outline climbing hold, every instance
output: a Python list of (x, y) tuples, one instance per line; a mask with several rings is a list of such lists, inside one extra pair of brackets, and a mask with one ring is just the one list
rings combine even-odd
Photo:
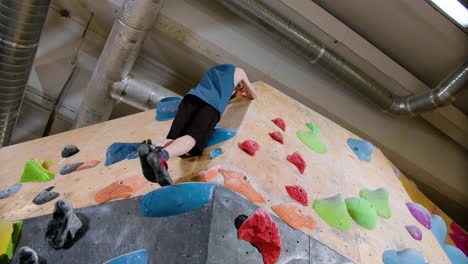
[(468, 254), (468, 235), (459, 225), (452, 221), (450, 224), (450, 227), (453, 232), (454, 233), (449, 233), (450, 238), (455, 242), (456, 247), (463, 251), (467, 256)]
[(92, 161), (88, 161), (84, 163), (80, 166), (78, 168), (77, 167), (75, 171), (79, 171), (95, 167), (99, 164), (101, 163), (101, 161), (95, 160), (90, 160)]
[(298, 169), (301, 174), (303, 174), (305, 170), (306, 166), (306, 164), (302, 157), (298, 152), (294, 152), (292, 155), (288, 155), (287, 158), (287, 160), (295, 165)]
[(211, 183), (184, 183), (180, 184), (172, 185), (157, 189), (143, 196), (140, 203), (141, 210), (144, 216), (149, 217), (163, 217), (181, 214), (187, 212), (195, 210), (203, 206), (211, 200), (215, 185)]
[(29, 247), (25, 246), (24, 246), (19, 249), (18, 254), (19, 264), (42, 264), (46, 263), (45, 259), (38, 255), (36, 251)]
[(58, 197), (59, 195), (59, 193), (55, 192), (51, 192), (52, 188), (53, 190), (55, 186), (50, 186), (42, 191), (34, 198), (32, 202), (37, 205), (40, 205), (48, 202)]
[(370, 162), (371, 160), (371, 155), (373, 151), (374, 147), (371, 143), (367, 141), (349, 138), (347, 141), (348, 146), (349, 146), (359, 159), (363, 161)]
[(70, 157), (74, 155), (80, 151), (78, 147), (74, 145), (67, 145), (62, 149), (61, 154), (62, 158), (66, 158)]
[(452, 263), (453, 264), (468, 264), (468, 257), (459, 249), (453, 246), (446, 244), (442, 246), (444, 247), (443, 248), (448, 257)]
[(238, 230), (238, 238), (247, 241), (251, 243), (259, 250), (263, 257), (264, 264), (275, 264), (281, 253), (282, 246), (280, 233), (279, 229), (266, 210), (262, 208), (260, 208), (252, 214), (249, 218), (242, 223)]
[(297, 201), (304, 206), (308, 206), (308, 194), (306, 190), (302, 187), (298, 185), (293, 185), (295, 186), (286, 186), (285, 188), (291, 198)]
[(51, 161), (43, 161), (41, 165), (44, 169), (48, 170), (51, 166), (55, 165), (55, 163)]
[(0, 190), (0, 199), (8, 198), (9, 197), (15, 194), (21, 189), (22, 185), (21, 183), (17, 183), (15, 184), (10, 186), (2, 190)]
[(83, 162), (78, 162), (80, 163), (66, 164), (64, 165), (60, 171), (61, 176), (62, 175), (66, 175), (69, 174), (73, 172), (78, 168), (84, 164)]
[(436, 215), (432, 215), (431, 218), (431, 227), (430, 229), (436, 239), (439, 243), (442, 247), (445, 243), (446, 238), (447, 234), (447, 227), (444, 221), (440, 216)]
[(102, 264), (146, 264), (148, 263), (148, 259), (147, 250), (143, 249), (144, 250), (140, 250), (128, 253), (115, 258), (105, 262)]
[(412, 225), (406, 225), (405, 227), (406, 229), (413, 238), (414, 239), (420, 241), (422, 240), (422, 232), (419, 227)]
[(284, 140), (283, 135), (278, 131), (274, 131), (276, 132), (269, 133), (270, 137), (275, 140), (282, 144), (284, 144)]
[(314, 200), (313, 204), (313, 208), (322, 219), (330, 225), (336, 228), (343, 230), (347, 230), (351, 228), (352, 224), (350, 216), (348, 213), (345, 202), (341, 194), (332, 197), (326, 198), (321, 198)]
[(213, 132), (208, 139), (208, 141), (206, 147), (209, 147), (225, 141), (230, 139), (236, 135), (236, 133), (235, 131), (217, 126), (214, 130)]
[(274, 123), (280, 128), (284, 131), (286, 130), (286, 126), (284, 120), (280, 118), (275, 118), (277, 119), (273, 119), (272, 122)]
[(94, 198), (97, 203), (104, 203), (111, 200), (118, 199), (123, 199), (128, 198), (135, 193), (141, 189), (148, 181), (142, 176), (132, 176), (121, 180), (118, 180), (109, 185), (97, 193)]
[(138, 147), (142, 144), (140, 143), (113, 143), (107, 148), (105, 166), (109, 166), (116, 163), (126, 159), (133, 159), (138, 157), (137, 152)]
[(260, 148), (257, 142), (253, 140), (245, 140), (245, 141), (240, 144), (239, 143), (239, 148), (244, 151), (248, 154), (252, 156), (256, 155), (255, 154)]
[(375, 229), (377, 222), (377, 213), (373, 205), (367, 200), (356, 197), (352, 197), (354, 198), (349, 198), (345, 200), (346, 205), (349, 215), (353, 218), (356, 223), (365, 228), (369, 230)]
[(399, 178), (400, 178), (400, 171), (397, 169), (393, 169), (393, 171), (396, 177)]
[(383, 218), (389, 219), (391, 216), (391, 209), (389, 203), (389, 193), (387, 189), (385, 188), (381, 188), (374, 190), (362, 189), (360, 192), (360, 197), (369, 201), (374, 207), (377, 213), (377, 215)]
[(207, 169), (202, 170), (195, 174), (194, 175), (191, 179), (191, 181), (200, 182), (209, 182), (216, 176), (218, 172), (218, 168), (216, 167), (217, 168)]
[(223, 154), (224, 153), (222, 149), (220, 148), (216, 148), (216, 149), (210, 152), (210, 158), (213, 159)]
[(406, 205), (410, 212), (416, 220), (428, 229), (430, 230), (431, 228), (431, 216), (427, 209), (421, 205), (416, 203), (411, 202), (407, 202)]
[(316, 124), (312, 123), (307, 123), (306, 126), (312, 131), (303, 131), (299, 130), (296, 134), (300, 141), (309, 148), (314, 151), (320, 154), (324, 154), (327, 153), (327, 148), (325, 144), (323, 142), (318, 134), (320, 131), (319, 127)]
[(22, 175), (20, 179), (20, 182), (24, 183), (25, 182), (44, 182), (49, 181), (55, 178), (54, 174), (48, 171), (42, 167), (40, 162), (36, 159), (32, 159), (26, 163), (24, 167)]
[(11, 223), (6, 221), (0, 220), (0, 263), (8, 263), (12, 258), (16, 247), (18, 242), (23, 223), (23, 221), (19, 221)]
[(399, 251), (395, 250), (387, 250), (383, 253), (383, 257), (382, 257), (384, 264), (425, 264), (424, 258), (417, 250), (410, 248)]
[(314, 229), (316, 225), (316, 222), (313, 216), (309, 214), (305, 214), (299, 206), (295, 204), (281, 204), (279, 205), (272, 206), (272, 210), (285, 222), (290, 226), (295, 229), (305, 228)]
[(83, 224), (82, 220), (75, 214), (71, 205), (67, 200), (61, 199), (55, 203), (54, 210), (52, 216), (52, 220), (48, 223), (46, 233), (46, 240), (53, 248), (57, 249), (71, 246), (76, 239), (77, 239), (80, 232), (84, 232)]
[(229, 170), (219, 169), (219, 172), (223, 175), (224, 179), (224, 186), (232, 190), (241, 194), (247, 198), (247, 199), (253, 203), (265, 203), (266, 201), (263, 195), (256, 191), (252, 186), (246, 175), (240, 172)]
[(154, 118), (158, 121), (165, 121), (174, 119), (178, 111), (179, 106), (183, 98), (179, 97), (167, 97), (162, 99), (156, 104), (156, 118)]

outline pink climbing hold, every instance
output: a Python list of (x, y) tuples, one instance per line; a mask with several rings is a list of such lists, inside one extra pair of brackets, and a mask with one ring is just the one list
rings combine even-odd
[(468, 233), (463, 230), (459, 225), (452, 221), (450, 225), (450, 227), (453, 231), (455, 233), (449, 233), (450, 238), (454, 241), (454, 243), (458, 249), (459, 248), (462, 251), (468, 256)]
[(253, 140), (245, 140), (245, 141), (240, 144), (239, 143), (239, 148), (247, 153), (252, 156), (256, 155), (255, 154), (260, 148), (257, 142)]
[(264, 264), (274, 264), (278, 260), (281, 253), (282, 246), (281, 241), (280, 233), (279, 229), (268, 213), (264, 208), (260, 208), (252, 214), (249, 218), (242, 223), (238, 230), (238, 238), (250, 242), (259, 250), (263, 257)]
[(275, 118), (277, 119), (273, 119), (272, 122), (273, 122), (280, 128), (284, 131), (286, 130), (286, 125), (283, 119), (279, 118)]
[(283, 135), (278, 131), (274, 131), (276, 132), (269, 133), (270, 137), (282, 144), (284, 144), (284, 140)]
[(404, 227), (406, 228), (406, 229), (415, 240), (421, 241), (422, 239), (422, 232), (419, 227), (412, 225), (408, 225)]
[(298, 169), (301, 174), (303, 174), (305, 170), (306, 166), (306, 164), (302, 157), (298, 152), (294, 152), (292, 155), (288, 155), (287, 158), (287, 160), (295, 165)]
[(298, 185), (293, 185), (295, 186), (286, 186), (285, 188), (291, 198), (297, 201), (304, 206), (308, 206), (308, 195), (306, 190), (302, 187)]

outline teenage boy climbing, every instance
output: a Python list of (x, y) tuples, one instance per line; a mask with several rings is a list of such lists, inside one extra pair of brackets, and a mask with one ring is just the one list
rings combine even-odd
[(138, 148), (138, 152), (144, 176), (151, 182), (156, 182), (162, 186), (171, 185), (172, 180), (168, 172), (167, 161), (172, 157), (176, 157), (181, 156), (187, 153), (194, 156), (201, 155), (206, 145), (209, 138), (220, 119), (230, 99), (240, 95), (244, 95), (251, 99), (257, 99), (257, 94), (254, 88), (248, 79), (244, 70), (233, 65), (227, 64), (214, 66), (206, 73), (198, 85), (192, 89), (184, 96), (170, 130), (165, 141), (161, 142), (154, 147), (152, 145), (151, 140), (143, 141), (142, 145)]

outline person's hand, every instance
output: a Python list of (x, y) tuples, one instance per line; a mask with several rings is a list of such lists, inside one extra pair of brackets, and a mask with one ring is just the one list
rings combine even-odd
[(236, 93), (235, 91), (236, 96), (238, 95), (252, 99), (254, 99), (258, 98), (258, 94), (253, 86), (250, 82), (244, 70), (240, 68), (237, 67), (235, 71), (234, 77), (234, 81), (236, 86)]

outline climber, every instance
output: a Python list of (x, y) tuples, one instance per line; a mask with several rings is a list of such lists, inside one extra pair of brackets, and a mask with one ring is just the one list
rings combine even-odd
[(142, 143), (138, 149), (138, 153), (145, 178), (152, 182), (156, 182), (162, 186), (171, 185), (172, 180), (168, 172), (167, 161), (172, 157), (184, 156), (187, 153), (192, 156), (197, 156), (201, 155), (206, 145), (209, 138), (220, 119), (229, 101), (238, 96), (244, 96), (251, 99), (257, 99), (257, 93), (247, 77), (245, 71), (231, 64), (216, 65), (208, 71), (197, 86), (189, 91), (184, 97), (180, 105), (176, 116), (173, 122), (165, 141), (159, 143), (153, 146), (151, 140), (147, 140)]

